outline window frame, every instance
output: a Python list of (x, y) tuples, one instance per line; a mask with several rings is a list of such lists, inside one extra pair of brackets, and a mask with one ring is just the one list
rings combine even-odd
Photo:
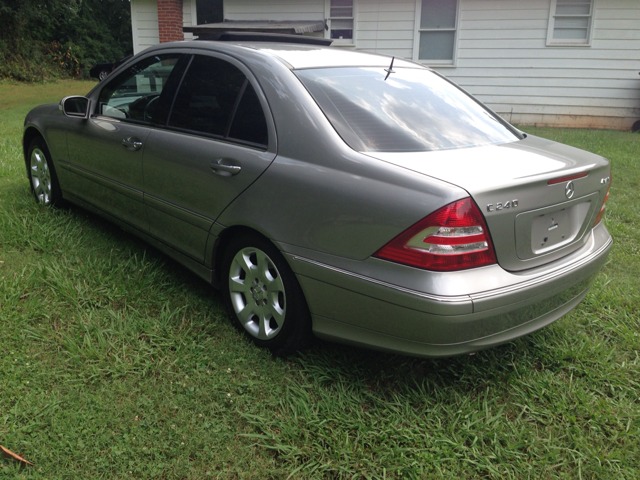
[[(454, 67), (457, 62), (457, 50), (460, 16), (460, 0), (451, 0), (456, 2), (455, 9), (455, 24), (453, 28), (449, 27), (437, 29), (431, 28), (422, 28), (421, 24), (423, 5), (423, 0), (416, 0), (416, 9), (414, 33), (413, 60), (420, 63), (441, 67)], [(445, 31), (453, 32), (453, 37), (452, 54), (451, 59), (436, 59), (420, 58), (420, 41), (422, 32), (443, 32)]]
[[(589, 14), (558, 14), (558, 0), (551, 0), (550, 4), (548, 24), (546, 46), (551, 47), (590, 47), (592, 42), (594, 18), (596, 9), (596, 0), (588, 0), (590, 4), (590, 9)], [(556, 18), (563, 18), (567, 19), (576, 18), (588, 18), (587, 33), (586, 38), (582, 39), (564, 39), (555, 37), (556, 29)]]
[[(435, 70), (404, 65), (395, 67), (390, 77), (385, 75), (381, 67), (361, 66), (323, 67), (294, 70), (294, 74), (304, 86), (344, 143), (356, 151), (367, 153), (376, 152), (397, 153), (441, 151), (479, 146), (498, 145), (523, 139), (520, 132), (469, 94)], [(461, 111), (465, 113), (466, 118), (460, 122)]]
[[(165, 123), (172, 103), (175, 96), (176, 88), (180, 82), (188, 62), (188, 55), (181, 51), (165, 51), (161, 52), (151, 52), (147, 55), (138, 58), (134, 63), (128, 64), (126, 69), (101, 84), (96, 96), (96, 100), (92, 108), (93, 110), (91, 116), (118, 121), (152, 127), (162, 127)], [(140, 73), (133, 73), (133, 69), (149, 60), (158, 57), (176, 58), (176, 62), (167, 78), (157, 98), (162, 97), (162, 92), (166, 90), (166, 94), (162, 101), (167, 102), (165, 116), (161, 122), (157, 122), (145, 119), (138, 119), (128, 116), (111, 115), (103, 113), (103, 107), (106, 103), (102, 102), (103, 94), (111, 89), (113, 94), (117, 89), (114, 85), (122, 85), (133, 78)], [(145, 69), (151, 67), (150, 63)]]
[[(331, 17), (332, 0), (325, 0), (325, 23), (326, 25), (325, 38), (333, 40), (332, 46), (339, 46), (354, 47), (356, 44), (356, 29), (357, 7), (357, 3), (355, 0), (351, 0), (352, 16), (350, 17)], [(350, 20), (352, 23), (352, 38), (335, 39), (331, 39), (332, 23), (335, 20)]]
[[(115, 122), (121, 122), (139, 125), (148, 128), (164, 130), (207, 138), (211, 140), (227, 143), (262, 151), (275, 152), (277, 148), (277, 139), (275, 123), (267, 98), (258, 81), (249, 67), (235, 58), (220, 52), (188, 48), (170, 48), (157, 51), (153, 51), (140, 56), (123, 71), (99, 84), (90, 94), (90, 117)], [(209, 57), (227, 62), (238, 69), (244, 75), (246, 82), (243, 91), (249, 86), (253, 89), (262, 110), (267, 130), (267, 144), (262, 144), (244, 140), (230, 136), (223, 136), (210, 134), (200, 131), (172, 126), (169, 123), (177, 96), (189, 67), (196, 56)], [(134, 66), (142, 63), (154, 56), (177, 56), (178, 61), (169, 77), (170, 81), (165, 85), (167, 92), (166, 102), (167, 110), (161, 122), (151, 122), (124, 117), (105, 115), (100, 112), (100, 101), (103, 91), (121, 80), (124, 75)], [(237, 111), (242, 95), (234, 109), (233, 116)]]
[[(173, 93), (172, 104), (167, 116), (165, 123), (162, 128), (179, 133), (198, 136), (212, 140), (236, 145), (262, 151), (275, 151), (276, 147), (275, 124), (265, 95), (251, 71), (241, 62), (234, 58), (218, 52), (207, 52), (190, 50), (186, 52), (191, 58), (181, 73), (181, 77)], [(226, 62), (239, 70), (245, 76), (245, 82), (242, 91), (236, 100), (225, 135), (212, 134), (200, 130), (196, 130), (175, 126), (170, 123), (173, 112), (174, 104), (177, 99), (184, 80), (196, 56), (210, 58)], [(267, 144), (261, 144), (229, 136), (240, 103), (245, 94), (247, 87), (251, 87), (256, 96), (261, 108), (267, 131)]]

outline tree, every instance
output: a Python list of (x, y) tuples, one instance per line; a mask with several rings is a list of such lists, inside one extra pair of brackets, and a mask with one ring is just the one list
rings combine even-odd
[(130, 52), (132, 47), (129, 0), (0, 0), (0, 60), (5, 67), (0, 71), (0, 76), (9, 77), (21, 80), (32, 80), (50, 77), (60, 73), (77, 76), (88, 69), (94, 62), (115, 60)]
[(132, 42), (130, 8), (130, 0), (84, 0), (78, 13), (77, 22), (71, 26), (69, 41), (80, 47), (83, 63), (87, 65), (100, 61), (115, 61), (132, 51)]

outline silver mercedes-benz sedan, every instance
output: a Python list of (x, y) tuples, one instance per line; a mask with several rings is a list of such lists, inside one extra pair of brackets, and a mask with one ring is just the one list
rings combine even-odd
[(37, 107), (26, 116), (23, 143), (27, 174), (36, 200), (44, 206), (70, 202), (97, 212), (148, 241), (224, 292), (233, 320), (256, 344), (283, 355), (303, 348), (313, 336), (417, 356), (451, 356), (501, 344), (546, 326), (574, 308), (585, 297), (592, 279), (605, 262), (613, 241), (602, 222), (611, 179), (609, 162), (600, 156), (522, 133), (433, 70), (399, 59), (311, 44), (233, 40), (165, 43), (134, 56), (84, 97), (67, 97), (58, 104)]

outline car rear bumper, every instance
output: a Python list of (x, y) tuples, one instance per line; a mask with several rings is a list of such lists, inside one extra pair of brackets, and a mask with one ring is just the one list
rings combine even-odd
[[(605, 263), (613, 241), (602, 225), (595, 229), (579, 254), (550, 270), (511, 274), (495, 266), (487, 269), (476, 278), (488, 278), (486, 285), (496, 286), (491, 280), (493, 269), (499, 269), (503, 281), (499, 287), (484, 289), (476, 284), (475, 291), (463, 291), (453, 296), (450, 287), (446, 295), (409, 289), (295, 255), (288, 257), (304, 291), (312, 315), (314, 333), (321, 338), (405, 354), (428, 357), (450, 356), (472, 352), (504, 343), (537, 330), (555, 321), (577, 306), (585, 296), (594, 277)], [(504, 284), (504, 278), (511, 278), (510, 282)]]

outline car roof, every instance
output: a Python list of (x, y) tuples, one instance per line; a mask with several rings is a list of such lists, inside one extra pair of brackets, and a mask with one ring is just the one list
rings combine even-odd
[[(154, 48), (171, 47), (192, 48), (223, 52), (230, 54), (248, 50), (276, 59), (287, 65), (291, 69), (299, 69), (354, 66), (355, 67), (389, 67), (393, 57), (329, 46), (277, 42), (247, 41), (225, 41), (195, 40), (193, 41), (184, 41), (161, 44)], [(393, 67), (416, 68), (424, 68), (419, 65), (402, 59), (394, 58)]]

